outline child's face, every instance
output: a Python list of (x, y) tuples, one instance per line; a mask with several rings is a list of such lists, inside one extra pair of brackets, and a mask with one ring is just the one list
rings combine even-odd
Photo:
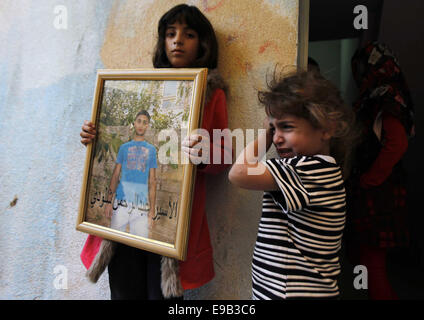
[(149, 120), (147, 116), (145, 115), (139, 115), (136, 119), (134, 123), (134, 127), (136, 135), (140, 136), (144, 136), (149, 126)]
[(320, 154), (325, 155), (329, 155), (329, 139), (331, 138), (328, 133), (321, 129), (318, 129), (314, 127), (305, 119), (290, 115), (286, 115), (278, 119), (270, 117), (268, 119), (271, 132), (273, 136), (273, 141), (278, 153), (281, 158), (288, 158), (300, 155), (301, 156), (305, 155), (310, 156)]
[(191, 67), (196, 59), (198, 55), (199, 49), (199, 38), (197, 33), (195, 30), (191, 29), (184, 23), (175, 22), (175, 23), (168, 26), (165, 35), (165, 44), (166, 54), (168, 59), (172, 66), (178, 68)]

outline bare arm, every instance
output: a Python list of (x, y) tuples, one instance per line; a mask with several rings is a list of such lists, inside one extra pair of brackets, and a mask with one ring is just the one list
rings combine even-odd
[(106, 205), (105, 209), (106, 215), (107, 217), (111, 217), (113, 213), (113, 203), (115, 198), (115, 194), (119, 180), (122, 165), (116, 162), (115, 166), (111, 179), (108, 192), (107, 199), (109, 203)]
[(149, 205), (150, 205), (149, 216), (150, 219), (154, 219), (153, 218), (155, 214), (156, 192), (156, 168), (150, 168), (149, 173), (148, 187)]
[(230, 182), (239, 187), (247, 189), (258, 190), (278, 190), (278, 186), (272, 175), (267, 169), (265, 165), (259, 162), (265, 155), (272, 143), (272, 136), (268, 129), (265, 133), (259, 134), (258, 138), (252, 142), (242, 151), (233, 165), (229, 173), (229, 178)]

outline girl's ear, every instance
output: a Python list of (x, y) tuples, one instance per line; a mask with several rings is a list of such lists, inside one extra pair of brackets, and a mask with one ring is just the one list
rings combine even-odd
[(326, 128), (322, 129), (323, 134), (322, 138), (324, 139), (322, 140), (329, 140), (333, 137), (334, 137), (336, 130), (336, 125), (333, 123), (329, 122)]
[(328, 130), (324, 130), (323, 133), (323, 137), (322, 135), (323, 140), (330, 140), (332, 138), (333, 134)]

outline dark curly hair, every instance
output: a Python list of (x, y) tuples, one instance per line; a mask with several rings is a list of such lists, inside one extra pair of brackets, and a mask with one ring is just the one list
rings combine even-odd
[(153, 64), (155, 68), (167, 68), (172, 67), (167, 57), (165, 47), (165, 42), (166, 30), (168, 26), (176, 22), (182, 23), (186, 23), (188, 27), (196, 31), (199, 37), (199, 51), (198, 56), (192, 67), (205, 67), (211, 69), (217, 68), (218, 52), (218, 45), (214, 29), (209, 21), (197, 7), (184, 4), (180, 4), (172, 8), (161, 17), (158, 24), (158, 37), (153, 58)]
[(320, 129), (325, 129), (330, 128), (332, 133), (332, 137), (330, 141), (330, 153), (339, 163), (346, 175), (347, 173), (347, 160), (356, 138), (353, 132), (354, 114), (352, 109), (345, 104), (338, 89), (329, 81), (317, 72), (313, 71), (298, 71), (283, 75), (278, 75), (275, 70), (271, 81), (267, 81), (269, 91), (259, 91), (258, 94), (259, 101), (264, 105), (266, 114), (274, 118), (280, 118), (284, 115), (290, 115), (305, 119), (315, 128)]

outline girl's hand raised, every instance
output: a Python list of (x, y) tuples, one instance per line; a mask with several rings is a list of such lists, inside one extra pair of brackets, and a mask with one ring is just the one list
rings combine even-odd
[(263, 122), (263, 126), (266, 130), (266, 140), (267, 152), (273, 141), (273, 131), (270, 125), (269, 119), (270, 118), (266, 117)]
[(83, 126), (82, 125), (82, 130), (80, 133), (81, 139), (81, 143), (86, 146), (87, 146), (87, 144), (92, 142), (95, 138), (97, 133), (95, 127), (95, 125), (91, 122), (87, 120), (85, 120)]

